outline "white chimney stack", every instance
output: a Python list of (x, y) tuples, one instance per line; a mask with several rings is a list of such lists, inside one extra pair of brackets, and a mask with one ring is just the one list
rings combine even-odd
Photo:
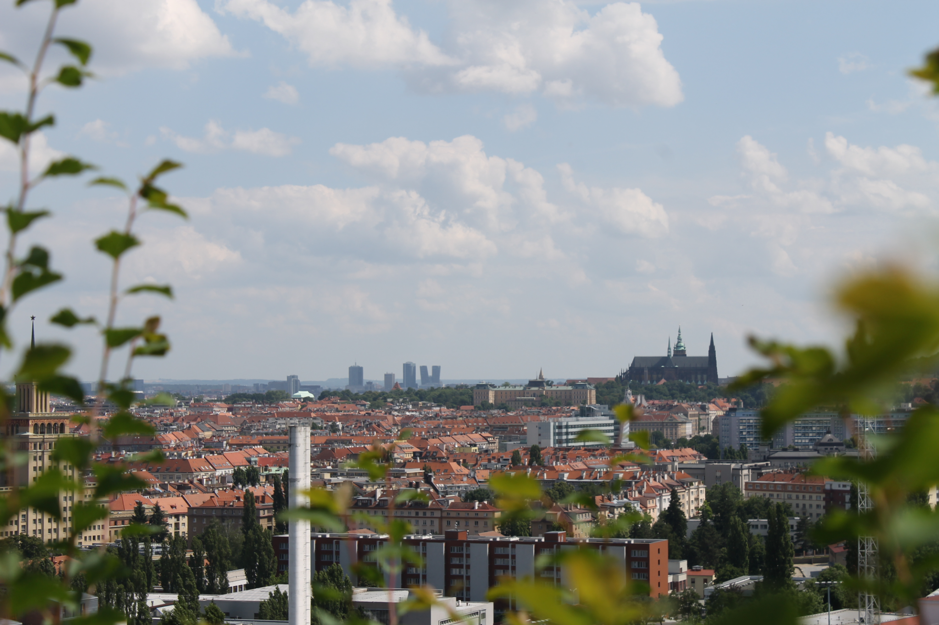
[[(308, 625), (311, 621), (312, 582), (311, 563), (311, 533), (309, 521), (290, 520), (289, 525), (289, 595), (289, 621), (291, 625)], [(289, 426), (289, 470), (288, 503), (290, 510), (309, 506), (309, 498), (302, 493), (310, 489), (310, 426)]]

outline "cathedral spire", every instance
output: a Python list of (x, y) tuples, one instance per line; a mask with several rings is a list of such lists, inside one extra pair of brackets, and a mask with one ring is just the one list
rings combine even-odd
[(672, 354), (672, 348), (671, 344), (670, 335), (668, 339), (668, 343), (667, 354), (668, 358), (671, 358)]

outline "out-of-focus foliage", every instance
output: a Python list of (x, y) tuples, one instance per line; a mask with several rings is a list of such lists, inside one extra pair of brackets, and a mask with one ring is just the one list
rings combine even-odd
[[(50, 211), (31, 208), (33, 190), (62, 176), (81, 176), (98, 168), (73, 156), (64, 156), (39, 172), (30, 170), (34, 134), (55, 125), (55, 115), (36, 118), (39, 97), (52, 83), (73, 90), (93, 76), (87, 69), (94, 52), (89, 44), (76, 39), (54, 37), (61, 10), (72, 10), (78, 0), (53, 0), (32, 66), (0, 51), (0, 60), (23, 72), (27, 80), (26, 103), (21, 111), (0, 111), (0, 138), (19, 160), (19, 185), (3, 207), (7, 232), (0, 291), (0, 349), (3, 359), (15, 363), (14, 382), (75, 401), (85, 412), (72, 418), (69, 428), (86, 427), (81, 438), (57, 432), (50, 468), (30, 479), (14, 479), (10, 490), (0, 495), (0, 526), (6, 527), (26, 509), (45, 514), (57, 523), (68, 522), (68, 532), (43, 546), (65, 559), (59, 576), (51, 575), (35, 554), (38, 545), (24, 538), (9, 542), (0, 557), (0, 619), (39, 619), (58, 624), (67, 613), (78, 614), (82, 591), (99, 595), (99, 613), (72, 618), (75, 625), (151, 621), (144, 597), (152, 587), (156, 571), (146, 556), (152, 547), (152, 533), (161, 541), (165, 532), (159, 517), (153, 525), (136, 521), (125, 529), (118, 550), (79, 550), (78, 537), (109, 516), (105, 503), (111, 495), (144, 487), (145, 483), (125, 472), (122, 466), (95, 462), (93, 452), (101, 443), (126, 435), (153, 435), (153, 428), (130, 414), (135, 399), (129, 383), (136, 358), (163, 356), (171, 346), (160, 331), (160, 317), (150, 317), (130, 326), (116, 326), (119, 304), (126, 298), (148, 293), (172, 298), (171, 288), (161, 284), (121, 285), (121, 266), (128, 253), (143, 244), (133, 231), (138, 218), (145, 212), (166, 212), (185, 217), (183, 209), (169, 201), (167, 193), (156, 185), (161, 177), (181, 165), (167, 160), (158, 165), (132, 190), (116, 178), (94, 177), (88, 184), (116, 188), (127, 193), (128, 210), (122, 226), (104, 233), (92, 243), (111, 263), (106, 309), (101, 317), (83, 316), (65, 307), (48, 321), (67, 329), (92, 324), (101, 334), (101, 366), (96, 400), (88, 406), (79, 380), (62, 372), (73, 351), (66, 345), (41, 342), (16, 349), (8, 326), (14, 320), (25, 329), (25, 317), (15, 315), (26, 297), (57, 284), (65, 277), (53, 267), (51, 253), (39, 243), (21, 251), (21, 239), (37, 221), (51, 217)], [(29, 459), (17, 442), (27, 437), (4, 436), (0, 445), (0, 471), (15, 476)], [(51, 73), (44, 65), (50, 48), (62, 46), (71, 60)], [(0, 384), (0, 431), (7, 432), (13, 400)], [(107, 376), (114, 358), (123, 357), (121, 381), (108, 384)], [(105, 402), (119, 409), (101, 424), (96, 418)], [(150, 463), (162, 458), (158, 452), (139, 456)], [(38, 566), (21, 566), (23, 561), (38, 562)], [(66, 510), (61, 502), (77, 502)]]

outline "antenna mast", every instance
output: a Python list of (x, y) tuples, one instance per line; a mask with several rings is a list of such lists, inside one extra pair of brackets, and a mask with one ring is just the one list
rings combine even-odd
[[(878, 561), (878, 544), (875, 538), (868, 536), (859, 536), (858, 541), (858, 574), (861, 579), (869, 581), (875, 581), (877, 575)], [(865, 625), (879, 625), (881, 616), (878, 595), (863, 590), (859, 595), (859, 609)], [(857, 433), (858, 447), (861, 460), (869, 462), (873, 459), (876, 453), (868, 438), (868, 434), (871, 430), (869, 418), (859, 417), (857, 423)], [(868, 485), (862, 481), (858, 481), (858, 500), (857, 505), (859, 514), (864, 514), (871, 511), (873, 507)]]

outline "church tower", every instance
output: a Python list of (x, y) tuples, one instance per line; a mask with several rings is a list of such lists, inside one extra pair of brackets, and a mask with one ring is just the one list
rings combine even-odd
[(686, 349), (682, 339), (680, 326), (678, 330), (678, 335), (673, 354), (674, 357), (686, 357), (687, 355)]
[(711, 335), (710, 344), (708, 352), (707, 381), (715, 385), (719, 383), (716, 355), (716, 351), (714, 343), (713, 332)]

